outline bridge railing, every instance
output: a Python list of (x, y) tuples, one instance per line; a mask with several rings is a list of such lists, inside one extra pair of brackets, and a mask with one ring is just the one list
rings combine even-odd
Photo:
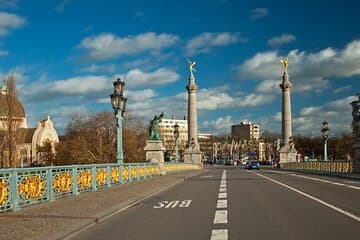
[(282, 169), (287, 170), (306, 172), (313, 173), (317, 173), (338, 174), (348, 174), (352, 173), (353, 166), (353, 162), (350, 160), (339, 160), (337, 161), (319, 161), (299, 162), (295, 162), (283, 163), (282, 165)]
[[(15, 210), (15, 211), (27, 206), (44, 202), (51, 201), (67, 196), (80, 194), (84, 192), (95, 191), (99, 189), (135, 181), (145, 180), (154, 176), (160, 175), (161, 170), (158, 164), (154, 163), (130, 163), (122, 165), (114, 164), (71, 165), (65, 166), (39, 167), (33, 168), (22, 168), (0, 169), (0, 212)], [(179, 163), (165, 163), (165, 174), (175, 173), (182, 170), (199, 169), (198, 165)]]

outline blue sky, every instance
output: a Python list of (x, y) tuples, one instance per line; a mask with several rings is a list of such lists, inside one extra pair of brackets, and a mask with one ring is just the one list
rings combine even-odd
[(53, 118), (56, 130), (62, 133), (72, 113), (93, 113), (104, 110), (112, 111), (108, 96), (112, 91), (112, 81), (121, 76), (127, 84), (125, 94), (128, 99), (128, 113), (146, 120), (163, 111), (167, 117), (174, 115), (179, 119), (186, 115), (187, 97), (186, 89), (188, 74), (187, 57), (197, 62), (195, 75), (199, 90), (197, 95), (199, 132), (207, 133), (228, 133), (232, 124), (246, 120), (261, 124), (261, 131), (267, 129), (273, 132), (281, 132), (281, 89), (277, 86), (281, 83), (282, 69), (279, 58), (289, 56), (289, 73), (293, 84), (292, 95), (293, 134), (320, 136), (321, 122), (326, 119), (334, 134), (351, 131), (351, 108), (349, 103), (355, 99), (354, 94), (360, 90), (360, 36), (358, 28), (360, 17), (357, 11), (360, 7), (358, 1), (260, 1), (208, 0), (199, 1), (98, 1), (72, 0), (26, 1), (0, 0), (0, 79), (11, 73), (15, 74), (20, 98), (25, 106), (29, 125), (34, 128), (38, 120), (49, 115)]

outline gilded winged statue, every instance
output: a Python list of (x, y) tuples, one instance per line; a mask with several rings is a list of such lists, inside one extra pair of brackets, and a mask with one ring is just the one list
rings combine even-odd
[(288, 61), (289, 61), (288, 57), (286, 58), (280, 59), (280, 61), (282, 64), (285, 71), (287, 71), (288, 67)]
[(189, 66), (190, 73), (191, 72), (196, 71), (196, 68), (195, 70), (194, 65), (197, 63), (194, 61), (190, 61), (192, 60), (187, 59)]

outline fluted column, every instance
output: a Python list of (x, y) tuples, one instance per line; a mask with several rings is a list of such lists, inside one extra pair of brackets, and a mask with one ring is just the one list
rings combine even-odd
[(198, 87), (195, 83), (195, 79), (193, 74), (194, 73), (190, 72), (189, 80), (189, 84), (186, 88), (188, 91), (188, 145), (190, 145), (192, 141), (195, 143), (195, 147), (198, 148), (198, 139), (197, 132), (198, 134), (197, 119), (197, 109), (196, 94)]
[(282, 90), (282, 141), (281, 145), (284, 146), (289, 144), (289, 140), (292, 135), (292, 126), (291, 105), (291, 101), (290, 92), (292, 85), (289, 80), (289, 76), (286, 70), (283, 75), (283, 81), (281, 85), (280, 83), (280, 87)]

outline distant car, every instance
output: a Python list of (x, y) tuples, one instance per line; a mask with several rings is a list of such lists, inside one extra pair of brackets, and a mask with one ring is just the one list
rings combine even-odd
[(259, 161), (252, 161), (248, 162), (245, 166), (245, 169), (252, 170), (250, 169), (255, 169), (260, 170), (260, 165)]

